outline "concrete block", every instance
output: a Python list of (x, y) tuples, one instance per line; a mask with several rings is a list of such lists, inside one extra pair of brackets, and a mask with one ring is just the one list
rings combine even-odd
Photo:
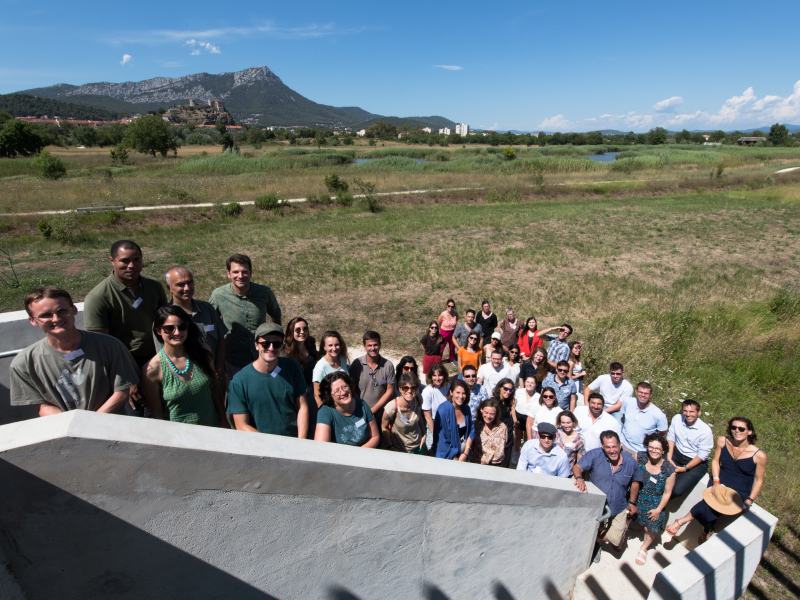
[(461, 598), (467, 596), (516, 598), (567, 597), (577, 575), (587, 566), (605, 496), (592, 486), (588, 494), (578, 493), (571, 481), (470, 464), (295, 439), (79, 411), (0, 427), (0, 477), (9, 483), (0, 511), (0, 545), (7, 553), (11, 568), (29, 599), (106, 597), (279, 598)]

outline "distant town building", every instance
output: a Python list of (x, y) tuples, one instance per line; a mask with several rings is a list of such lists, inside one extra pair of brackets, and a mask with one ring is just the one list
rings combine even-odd
[(164, 115), (166, 114), (162, 115), (162, 120), (167, 121), (167, 122), (171, 121), (171, 117), (168, 115)]
[(366, 134), (366, 130), (364, 129), (362, 129), (358, 131), (356, 135), (360, 137), (364, 137)]
[(451, 129), (447, 128), (440, 128), (439, 130), (439, 134), (448, 135), (452, 134), (451, 133)]
[(215, 100), (209, 99), (208, 101), (208, 105), (220, 111), (224, 110), (224, 102), (219, 100)]
[(702, 137), (705, 138), (705, 139), (707, 142), (710, 138), (711, 137), (710, 134), (702, 134)]
[(737, 145), (751, 145), (755, 144), (759, 142), (766, 142), (768, 138), (764, 137), (741, 137), (737, 139)]
[(429, 127), (426, 127), (421, 130), (424, 132), (430, 134), (432, 131), (433, 130)]
[(189, 106), (191, 107), (196, 106), (196, 102), (194, 98), (189, 98)]
[(465, 136), (469, 135), (469, 125), (465, 124), (457, 124), (456, 127), (456, 134), (463, 136)]

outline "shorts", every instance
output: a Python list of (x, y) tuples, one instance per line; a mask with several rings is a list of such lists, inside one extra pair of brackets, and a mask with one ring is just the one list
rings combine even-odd
[(625, 538), (628, 525), (628, 511), (624, 510), (615, 516), (608, 519), (601, 528), (602, 531), (612, 545), (619, 547), (621, 543)]
[(517, 421), (517, 428), (521, 429), (525, 431), (528, 416), (521, 413), (515, 410)]

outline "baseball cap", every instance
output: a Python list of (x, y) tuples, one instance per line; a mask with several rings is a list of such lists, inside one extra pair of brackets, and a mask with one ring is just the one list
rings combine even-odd
[(257, 329), (255, 333), (255, 339), (265, 336), (269, 334), (277, 334), (284, 338), (284, 332), (281, 326), (275, 323), (271, 322), (267, 322), (260, 325)]
[(500, 340), (501, 338), (501, 334), (497, 332), (494, 332), (491, 337), (494, 339), (496, 339)]

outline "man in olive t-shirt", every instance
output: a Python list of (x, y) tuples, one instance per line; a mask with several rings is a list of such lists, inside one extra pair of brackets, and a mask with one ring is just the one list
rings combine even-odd
[(77, 330), (74, 323), (77, 311), (68, 292), (54, 287), (41, 287), (27, 294), (25, 304), (31, 325), (38, 326), (45, 334), (45, 338), (23, 350), (12, 361), (10, 372), (11, 405), (39, 405), (39, 415), (44, 416), (77, 409), (105, 412), (117, 412), (128, 400), (130, 388), (139, 381), (138, 369), (129, 352), (120, 341), (110, 336)]

